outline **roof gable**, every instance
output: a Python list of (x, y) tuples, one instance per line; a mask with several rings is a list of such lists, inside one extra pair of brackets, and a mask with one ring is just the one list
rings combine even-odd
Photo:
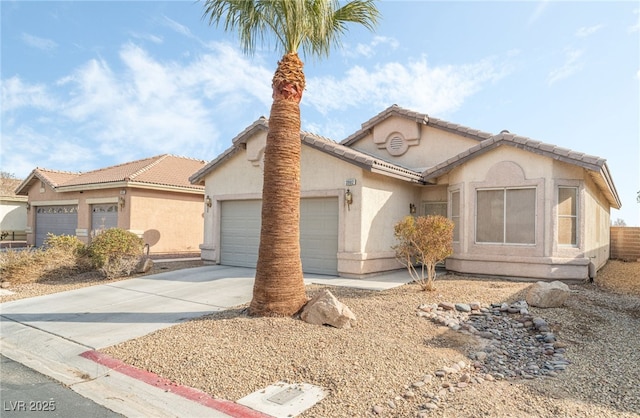
[(421, 113), (406, 109), (394, 104), (381, 112), (361, 125), (362, 128), (339, 143), (346, 146), (351, 146), (372, 132), (374, 127), (390, 117), (401, 117), (412, 121), (466, 137), (481, 141), (491, 137), (492, 134), (429, 116), (425, 113)]
[(422, 174), (425, 181), (432, 180), (447, 173), (466, 162), (503, 145), (510, 146), (580, 167), (588, 171), (602, 190), (613, 208), (621, 208), (621, 202), (614, 185), (605, 159), (549, 144), (533, 140), (529, 138), (512, 134), (507, 132), (502, 132), (447, 160), (426, 170)]
[[(422, 177), (419, 172), (400, 166), (343, 145), (329, 139), (309, 132), (301, 131), (300, 136), (302, 143), (324, 153), (367, 170), (411, 182), (422, 183)], [(232, 140), (233, 145), (189, 178), (193, 184), (202, 184), (206, 176), (242, 149), (246, 149), (246, 144), (256, 133), (268, 130), (268, 119), (260, 118)]]
[(190, 175), (206, 164), (204, 161), (166, 154), (156, 156), (82, 173), (74, 173), (36, 168), (27, 179), (22, 183), (18, 189), (19, 194), (28, 194), (28, 189), (34, 182), (36, 178), (44, 182), (54, 189), (61, 192), (89, 189), (95, 189), (111, 187), (146, 187), (172, 189), (183, 189), (202, 190), (202, 186), (191, 184), (188, 179)]

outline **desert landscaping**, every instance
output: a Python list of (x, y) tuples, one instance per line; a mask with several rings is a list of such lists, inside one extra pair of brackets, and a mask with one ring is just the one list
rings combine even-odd
[[(355, 313), (358, 325), (350, 329), (311, 325), (298, 319), (284, 318), (253, 318), (246, 316), (244, 306), (171, 327), (105, 350), (107, 354), (181, 384), (198, 388), (216, 397), (235, 400), (276, 382), (311, 383), (325, 388), (329, 395), (301, 416), (308, 417), (356, 417), (377, 416), (400, 417), (428, 416), (557, 417), (640, 417), (640, 351), (640, 264), (611, 261), (600, 273), (595, 284), (571, 284), (571, 294), (563, 308), (530, 308), (531, 314), (544, 319), (557, 339), (556, 346), (566, 359), (550, 376), (534, 370), (514, 378), (482, 370), (475, 355), (481, 348), (477, 338), (439, 325), (419, 313), (419, 306), (443, 302), (464, 303), (476, 301), (485, 306), (520, 301), (532, 283), (471, 278), (447, 275), (436, 282), (437, 291), (424, 293), (415, 283), (382, 292), (333, 287), (329, 290)], [(510, 363), (526, 362), (527, 353), (515, 351), (490, 354), (509, 368)], [(307, 291), (312, 296), (326, 287), (312, 286)]]
[[(309, 298), (327, 288), (357, 316), (355, 327), (342, 329), (308, 324), (297, 318), (248, 318), (245, 305), (170, 327), (101, 351), (129, 364), (222, 399), (236, 400), (277, 382), (309, 383), (323, 387), (328, 392), (325, 399), (303, 413), (302, 417), (444, 417), (459, 416), (524, 417), (640, 417), (640, 351), (640, 262), (609, 261), (594, 283), (571, 284), (569, 297), (562, 308), (528, 308), (528, 318), (515, 311), (500, 312), (502, 305), (519, 308), (533, 282), (524, 282), (446, 275), (437, 279), (435, 292), (425, 292), (415, 283), (382, 292), (340, 287), (308, 286)], [(1, 302), (103, 283), (104, 279), (87, 274), (53, 282), (15, 284), (9, 288), (16, 293), (2, 297)], [(491, 331), (485, 319), (499, 338), (483, 338), (438, 323), (435, 317), (450, 312), (436, 306), (449, 304), (479, 304), (484, 310), (471, 314), (449, 311), (463, 318), (463, 331), (472, 323), (480, 331)], [(150, 273), (202, 265), (198, 260), (156, 264)], [(537, 329), (526, 320), (542, 320), (548, 329)], [(552, 333), (553, 339), (545, 342), (543, 330)]]

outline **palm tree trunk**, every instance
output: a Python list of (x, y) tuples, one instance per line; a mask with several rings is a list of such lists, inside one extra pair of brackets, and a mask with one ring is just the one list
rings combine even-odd
[(303, 65), (296, 54), (286, 54), (279, 63), (273, 81), (273, 103), (271, 108), (264, 160), (264, 177), (262, 201), (262, 220), (259, 252), (252, 300), (249, 309), (250, 315), (265, 316), (290, 316), (298, 312), (307, 301), (304, 284), (300, 255), (299, 232), (300, 208), (300, 156), (301, 150), (300, 127), (300, 109), (299, 105), (304, 87)]

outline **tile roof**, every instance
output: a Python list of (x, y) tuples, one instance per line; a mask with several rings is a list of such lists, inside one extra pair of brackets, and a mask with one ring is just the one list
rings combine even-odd
[(414, 121), (420, 124), (426, 125), (460, 135), (481, 141), (491, 137), (493, 134), (442, 120), (437, 118), (431, 117), (426, 114), (406, 109), (394, 104), (381, 112), (361, 125), (362, 128), (339, 143), (343, 145), (350, 146), (370, 133), (373, 127), (389, 117), (398, 116)]
[[(302, 143), (318, 150), (371, 171), (383, 174), (408, 181), (421, 183), (421, 173), (383, 160), (379, 158), (345, 146), (325, 137), (320, 136), (309, 132), (301, 131), (300, 135)], [(195, 184), (203, 183), (205, 176), (241, 149), (243, 144), (256, 132), (268, 130), (268, 120), (264, 118), (260, 118), (233, 139), (233, 145), (192, 176), (191, 175), (190, 181)]]
[[(301, 132), (301, 140), (306, 144), (341, 159), (370, 170), (406, 180), (423, 184), (433, 183), (440, 176), (469, 160), (504, 144), (581, 167), (588, 171), (605, 195), (612, 207), (619, 208), (621, 203), (605, 159), (574, 151), (503, 131), (497, 135), (431, 117), (426, 114), (405, 109), (396, 105), (392, 105), (364, 123), (359, 130), (339, 143), (311, 133)], [(478, 144), (447, 160), (425, 170), (414, 168), (406, 168), (351, 148), (354, 143), (368, 135), (377, 124), (392, 116), (397, 116), (409, 119), (422, 124), (476, 140)], [(233, 139), (233, 145), (191, 177), (190, 182), (203, 184), (205, 175), (237, 152), (240, 148), (256, 131), (268, 129), (268, 121), (263, 117), (255, 122)]]
[(27, 193), (26, 186), (33, 183), (36, 177), (58, 191), (64, 191), (81, 190), (87, 188), (125, 187), (136, 186), (172, 189), (189, 189), (200, 192), (204, 188), (199, 185), (194, 185), (189, 182), (189, 176), (204, 166), (207, 162), (199, 160), (166, 154), (156, 156), (82, 173), (75, 173), (36, 168), (17, 190), (23, 194)]
[(266, 118), (261, 117), (254, 122), (237, 135), (232, 140), (233, 145), (203, 167), (198, 170), (189, 177), (189, 181), (193, 184), (204, 185), (204, 177), (217, 166), (229, 158), (241, 149), (241, 144), (244, 144), (255, 133), (268, 130), (268, 122)]
[(503, 145), (511, 146), (560, 161), (581, 167), (589, 171), (596, 182), (604, 192), (613, 208), (621, 208), (621, 202), (614, 185), (605, 159), (538, 141), (525, 137), (512, 134), (508, 132), (503, 132), (483, 141), (478, 144), (447, 160), (425, 170), (422, 174), (426, 182), (449, 172), (455, 168), (476, 157)]

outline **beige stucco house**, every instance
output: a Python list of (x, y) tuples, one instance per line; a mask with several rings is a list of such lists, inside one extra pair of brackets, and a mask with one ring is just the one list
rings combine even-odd
[[(455, 221), (454, 254), (445, 261), (448, 270), (461, 273), (552, 279), (584, 279), (594, 275), (609, 257), (610, 208), (619, 208), (621, 204), (605, 160), (504, 132), (494, 135), (434, 118), (393, 105), (363, 124), (361, 129), (340, 143), (312, 134), (302, 132), (301, 181), (301, 253), (304, 272), (359, 277), (400, 268), (391, 248), (394, 244), (393, 225), (406, 215), (442, 214)], [(231, 147), (192, 176), (191, 182), (205, 185), (205, 193), (212, 205), (205, 209), (203, 242), (200, 246), (203, 260), (216, 263), (254, 267), (256, 262), (259, 236), (263, 154), (268, 126), (268, 120), (260, 119), (234, 138)]]
[(203, 161), (166, 154), (82, 173), (75, 173), (38, 168), (34, 169), (16, 190), (17, 195), (28, 196), (27, 244), (41, 246), (48, 233), (59, 235), (74, 235), (87, 243), (101, 230), (112, 227), (117, 227), (132, 231), (142, 237), (149, 248), (151, 254), (178, 253), (198, 253), (203, 234), (203, 203), (204, 187), (189, 183), (189, 177), (205, 165)]

